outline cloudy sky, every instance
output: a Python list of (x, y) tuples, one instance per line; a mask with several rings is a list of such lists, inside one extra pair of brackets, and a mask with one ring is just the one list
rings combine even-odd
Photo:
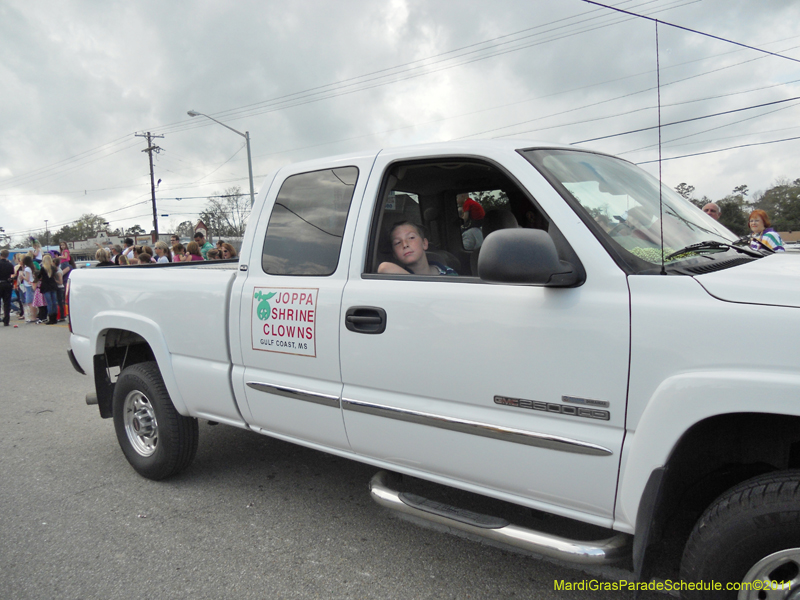
[[(577, 0), (387, 0), (197, 1), (1, 0), (0, 19), (0, 226), (16, 240), (49, 227), (51, 232), (89, 212), (101, 215), (115, 228), (137, 224), (152, 229), (149, 166), (142, 133), (158, 134), (155, 172), (160, 229), (166, 232), (183, 220), (196, 219), (208, 196), (236, 186), (249, 190), (244, 139), (204, 117), (188, 118), (190, 108), (250, 133), (256, 192), (265, 175), (281, 165), (309, 158), (373, 148), (458, 139), (508, 137), (566, 143), (607, 137), (580, 145), (619, 154), (657, 175), (658, 131), (655, 23)], [(662, 128), (663, 181), (672, 188), (683, 181), (695, 186), (697, 196), (722, 197), (740, 183), (755, 191), (766, 189), (779, 178), (800, 178), (800, 140), (779, 141), (800, 136), (800, 0), (607, 0), (616, 7), (658, 19), (662, 123), (696, 119)], [(766, 51), (760, 52), (670, 26), (667, 22)]]

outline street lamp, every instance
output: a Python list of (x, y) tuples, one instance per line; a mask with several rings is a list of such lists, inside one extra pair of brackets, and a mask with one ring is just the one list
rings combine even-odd
[(48, 223), (49, 219), (45, 219), (44, 221), (46, 226), (46, 248), (49, 248), (49, 236)]
[(254, 204), (254, 192), (253, 177), (251, 156), (249, 132), (242, 133), (223, 123), (203, 113), (191, 110), (186, 113), (191, 117), (203, 116), (223, 126), (237, 134), (245, 138), (246, 142), (247, 153), (249, 174), (249, 179), (251, 203), (251, 208)]

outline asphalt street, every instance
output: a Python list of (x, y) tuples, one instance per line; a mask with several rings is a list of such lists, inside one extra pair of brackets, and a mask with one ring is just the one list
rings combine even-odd
[[(163, 482), (151, 482), (134, 473), (119, 449), (111, 420), (101, 420), (96, 406), (87, 406), (84, 400), (92, 381), (74, 371), (67, 358), (69, 330), (62, 324), (0, 327), (0, 544), (0, 599), (31, 599), (236, 598), (359, 599), (492, 598), (633, 598), (633, 592), (558, 591), (553, 582), (633, 580), (629, 565), (584, 571), (421, 526), (376, 505), (369, 497), (368, 482), (377, 469), (235, 428), (200, 423), (200, 445), (194, 464), (180, 476)], [(638, 595), (643, 600), (670, 597), (647, 591)]]

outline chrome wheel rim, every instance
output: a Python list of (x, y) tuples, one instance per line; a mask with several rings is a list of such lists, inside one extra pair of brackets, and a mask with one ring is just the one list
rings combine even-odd
[(738, 595), (738, 600), (800, 600), (800, 548), (793, 548), (774, 553), (763, 558), (752, 567), (745, 576), (743, 582), (743, 587), (752, 585), (752, 589), (742, 589)]
[(158, 442), (158, 426), (155, 412), (151, 403), (145, 394), (137, 390), (128, 393), (125, 399), (123, 412), (124, 416), (124, 425), (127, 436), (131, 444), (138, 454), (146, 457), (150, 456), (156, 451)]

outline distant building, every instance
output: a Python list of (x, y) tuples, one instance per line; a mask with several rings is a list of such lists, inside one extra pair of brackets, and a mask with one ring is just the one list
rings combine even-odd
[(68, 241), (67, 244), (70, 249), (71, 254), (76, 258), (85, 259), (93, 258), (98, 247), (102, 247), (106, 248), (113, 245), (118, 245), (122, 246), (124, 239), (129, 237), (134, 240), (134, 245), (154, 245), (159, 240), (169, 243), (172, 234), (166, 233), (160, 233), (156, 241), (153, 231), (149, 234), (127, 234), (121, 237), (114, 234), (110, 235), (104, 230), (98, 231), (94, 237), (83, 240)]

